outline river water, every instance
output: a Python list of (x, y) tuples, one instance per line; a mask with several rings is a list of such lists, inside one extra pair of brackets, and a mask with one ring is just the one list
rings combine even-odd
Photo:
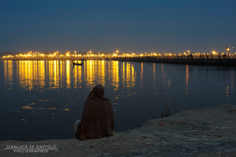
[(232, 67), (207, 66), (185, 65), (137, 62), (128, 62), (105, 60), (90, 60), (84, 61), (84, 66), (73, 66), (71, 61), (8, 61), (5, 60), (0, 62), (0, 140), (36, 140), (55, 139), (74, 138), (74, 133), (73, 129), (75, 121), (81, 118), (84, 103), (91, 89), (97, 84), (102, 84), (105, 88), (105, 97), (109, 98), (113, 104), (115, 116), (115, 130), (116, 132), (134, 128), (143, 124), (147, 119), (160, 118), (165, 109), (165, 103), (172, 114), (186, 110), (197, 109), (222, 104), (236, 104), (236, 68)]

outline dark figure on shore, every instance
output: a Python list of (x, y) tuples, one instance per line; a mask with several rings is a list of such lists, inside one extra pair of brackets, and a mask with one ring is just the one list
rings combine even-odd
[(99, 84), (97, 84), (90, 93), (86, 100), (83, 111), (83, 113), (81, 121), (77, 124), (76, 137), (76, 138), (81, 140), (98, 138), (102, 138), (102, 137), (114, 135), (114, 114), (112, 105), (111, 101), (107, 98), (104, 98), (104, 93), (105, 91), (103, 86)]
[(166, 113), (164, 115), (163, 111), (162, 114), (161, 118), (166, 117), (167, 117), (172, 114), (170, 112), (167, 108), (167, 104), (166, 103), (165, 108)]

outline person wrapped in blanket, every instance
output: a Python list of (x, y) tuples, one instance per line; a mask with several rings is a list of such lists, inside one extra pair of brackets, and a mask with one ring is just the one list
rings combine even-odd
[(77, 120), (75, 123), (75, 128), (74, 128), (76, 133), (75, 135), (76, 139), (80, 140), (91, 139), (106, 137), (111, 136), (115, 134), (114, 129), (115, 124), (114, 123), (114, 113), (111, 101), (107, 98), (104, 98), (105, 89), (102, 85), (98, 84), (93, 89), (90, 93), (85, 102), (82, 116), (81, 120)]

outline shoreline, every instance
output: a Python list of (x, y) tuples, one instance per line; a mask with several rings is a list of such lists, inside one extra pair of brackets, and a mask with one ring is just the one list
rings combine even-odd
[[(236, 105), (230, 105), (226, 104), (195, 110), (190, 110), (177, 113), (168, 117), (156, 119), (151, 119), (145, 122), (142, 126), (132, 129), (117, 133), (113, 136), (107, 138), (84, 140), (86, 141), (79, 141), (73, 138), (71, 139), (54, 139), (38, 141), (16, 141), (12, 140), (0, 141), (0, 151), (1, 157), (10, 156), (58, 156), (56, 157), (65, 156), (161, 156), (165, 157), (172, 156), (178, 157), (179, 156), (197, 156), (201, 157), (210, 156), (236, 156)], [(59, 150), (51, 150), (47, 153), (14, 153), (13, 150), (4, 150), (7, 145), (55, 145)]]

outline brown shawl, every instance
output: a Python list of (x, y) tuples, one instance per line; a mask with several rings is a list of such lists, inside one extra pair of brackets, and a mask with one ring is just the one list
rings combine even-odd
[(105, 91), (102, 85), (98, 84), (93, 89), (90, 93), (85, 103), (81, 122), (80, 139), (83, 140), (90, 138), (101, 138), (105, 136), (111, 136), (114, 130), (114, 114), (112, 106), (112, 104), (109, 99), (103, 97)]

